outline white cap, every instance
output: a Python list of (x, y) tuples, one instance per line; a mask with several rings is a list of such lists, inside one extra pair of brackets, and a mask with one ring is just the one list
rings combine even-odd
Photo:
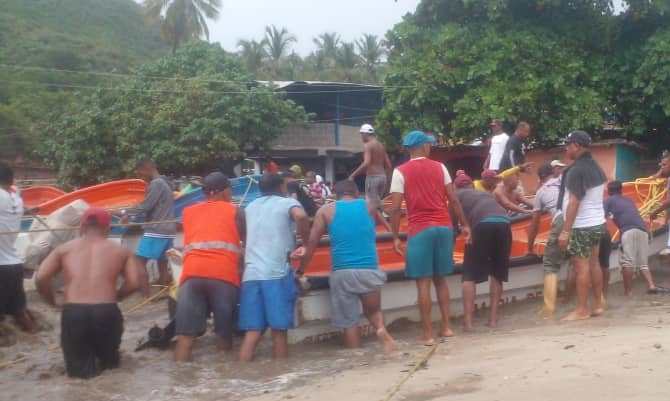
[(368, 124), (363, 124), (361, 127), (359, 132), (361, 133), (368, 134), (374, 134), (375, 132), (374, 128), (372, 125)]
[(554, 160), (550, 162), (551, 167), (564, 167), (567, 165), (558, 160)]

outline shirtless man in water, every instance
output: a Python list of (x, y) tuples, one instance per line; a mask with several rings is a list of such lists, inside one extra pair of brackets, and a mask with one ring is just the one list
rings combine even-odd
[[(118, 368), (120, 360), (119, 348), (123, 331), (123, 317), (116, 303), (141, 287), (141, 272), (129, 250), (107, 239), (111, 217), (104, 209), (90, 208), (84, 214), (81, 221), (81, 237), (59, 246), (43, 261), (36, 275), (36, 285), (40, 294), (47, 303), (56, 306), (52, 283), (54, 276), (62, 272), (64, 280), (64, 298), (61, 317), (61, 341), (68, 377), (91, 378), (98, 374), (100, 369)], [(117, 291), (117, 279), (123, 277), (123, 285)]]
[(364, 124), (360, 129), (361, 138), (364, 143), (364, 159), (360, 166), (349, 176), (349, 180), (354, 181), (357, 176), (363, 173), (366, 173), (365, 191), (367, 201), (379, 209), (381, 205), (381, 200), (386, 193), (388, 180), (392, 172), (392, 166), (390, 160), (383, 144), (377, 140), (374, 128), (369, 124)]

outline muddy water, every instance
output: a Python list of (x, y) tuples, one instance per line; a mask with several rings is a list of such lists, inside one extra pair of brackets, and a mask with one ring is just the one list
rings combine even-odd
[[(0, 323), (0, 330), (13, 332), (15, 345), (0, 348), (0, 361), (4, 362), (25, 354), (27, 360), (0, 371), (0, 400), (47, 400), (51, 401), (118, 400), (194, 400), (198, 401), (221, 400), (238, 400), (289, 389), (298, 396), (303, 385), (353, 369), (382, 367), (389, 362), (401, 362), (409, 364), (425, 352), (425, 348), (415, 345), (414, 338), (419, 334), (416, 325), (409, 323), (394, 324), (390, 331), (399, 339), (400, 352), (388, 357), (380, 355), (380, 348), (376, 342), (368, 340), (362, 350), (342, 350), (337, 340), (323, 344), (292, 346), (290, 360), (278, 362), (270, 360), (270, 341), (264, 341), (259, 350), (257, 361), (250, 364), (240, 364), (233, 355), (225, 355), (216, 351), (214, 339), (210, 333), (198, 341), (194, 353), (194, 362), (177, 366), (172, 361), (172, 352), (152, 349), (134, 353), (133, 348), (154, 323), (165, 324), (167, 320), (167, 308), (165, 302), (152, 304), (135, 313), (126, 316), (122, 350), (122, 365), (120, 369), (109, 371), (94, 379), (85, 381), (65, 377), (62, 356), (59, 351), (46, 351), (58, 338), (58, 313), (38, 301), (32, 291), (29, 295), (29, 305), (39, 313), (47, 327), (40, 334), (32, 336), (18, 333), (8, 321)], [(483, 326), (488, 311), (480, 311), (477, 316), (475, 334), (460, 335), (449, 343), (448, 347), (466, 352), (469, 347), (477, 348), (498, 338), (518, 335), (518, 329), (540, 326), (557, 326), (559, 322), (542, 320), (537, 317), (538, 301), (526, 301), (504, 306), (500, 329), (492, 331)], [(602, 318), (583, 323), (585, 327), (599, 329), (617, 325), (634, 318), (639, 307), (665, 309), (670, 303), (670, 296), (645, 296), (642, 282), (637, 280), (634, 299), (623, 299), (621, 285), (611, 286), (608, 313)], [(670, 285), (670, 268), (653, 271), (661, 284)], [(561, 305), (558, 312), (559, 317), (568, 312), (572, 305)], [(139, 300), (131, 299), (124, 305), (126, 309)], [(459, 320), (454, 325), (459, 335)]]

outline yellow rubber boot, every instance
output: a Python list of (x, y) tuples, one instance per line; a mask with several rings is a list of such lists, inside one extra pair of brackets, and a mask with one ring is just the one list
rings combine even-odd
[(543, 292), (544, 298), (544, 303), (542, 311), (542, 315), (546, 318), (550, 318), (554, 315), (556, 308), (557, 297), (558, 289), (558, 275), (553, 273), (546, 273), (544, 277), (544, 288)]

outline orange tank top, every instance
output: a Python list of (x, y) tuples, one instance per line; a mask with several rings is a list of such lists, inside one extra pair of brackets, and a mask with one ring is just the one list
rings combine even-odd
[(236, 224), (237, 207), (231, 203), (223, 201), (208, 201), (185, 208), (183, 214), (184, 253), (183, 268), (180, 279), (180, 284), (193, 277), (213, 279), (225, 281), (236, 286), (240, 286), (239, 260), (241, 251), (240, 238)]

